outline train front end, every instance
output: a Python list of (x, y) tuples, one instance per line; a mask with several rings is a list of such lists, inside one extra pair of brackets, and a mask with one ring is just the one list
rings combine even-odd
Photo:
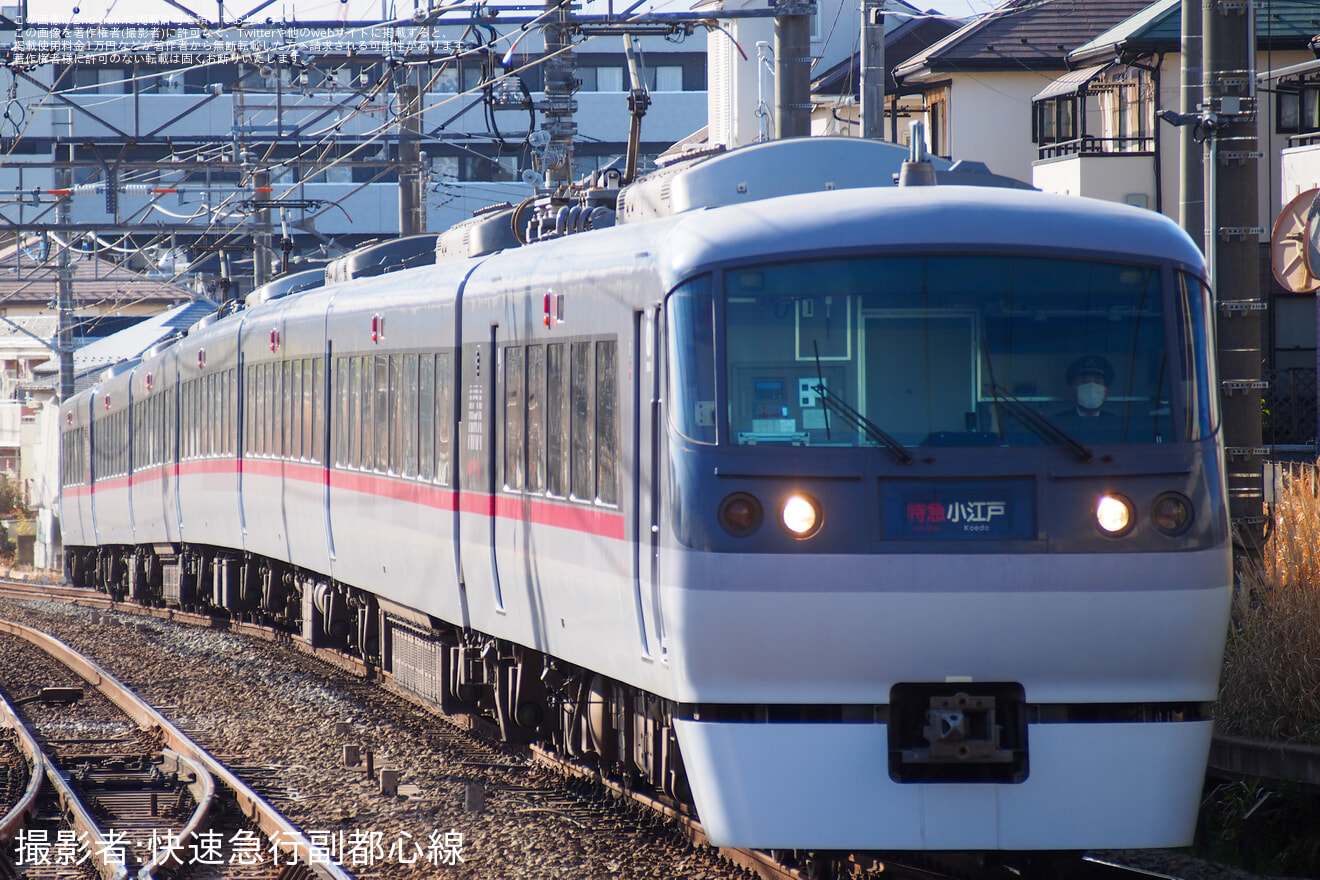
[(823, 850), (1050, 850), (1177, 846), (1191, 841), (1209, 744), (1231, 593), (1230, 542), (1212, 358), (1212, 311), (1199, 254), (1182, 233), (1158, 215), (1087, 200), (970, 187), (805, 195), (705, 213), (679, 229), (672, 246), (675, 287), (667, 300), (669, 468), (660, 573), (680, 746), (700, 815), (715, 843)]

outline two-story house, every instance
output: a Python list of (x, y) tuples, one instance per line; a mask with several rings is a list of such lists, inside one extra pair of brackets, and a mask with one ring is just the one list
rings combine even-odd
[(996, 172), (1029, 182), (1036, 148), (1032, 141), (1032, 99), (1044, 88), (1069, 72), (1067, 53), (1143, 9), (1149, 0), (1011, 0), (993, 11), (979, 17), (926, 50), (896, 66), (894, 74), (900, 88), (920, 90), (931, 151), (946, 158), (981, 160)]

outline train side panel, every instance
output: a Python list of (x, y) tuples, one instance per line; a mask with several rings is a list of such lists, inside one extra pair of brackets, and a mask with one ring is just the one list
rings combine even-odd
[(139, 544), (153, 544), (170, 541), (170, 535), (167, 525), (167, 509), (174, 502), (169, 493), (170, 482), (166, 475), (172, 464), (172, 457), (166, 446), (166, 425), (172, 414), (172, 408), (166, 406), (171, 399), (172, 388), (167, 388), (164, 356), (159, 355), (143, 362), (132, 374), (132, 391), (134, 402), (133, 433), (133, 479), (130, 491), (134, 520), (134, 543)]
[(467, 623), (455, 552), (454, 393), (458, 367), (454, 343), (457, 293), (468, 267), (454, 265), (412, 270), (365, 281), (353, 289), (336, 292), (326, 323), (330, 356), (331, 418), (329, 493), (334, 578), (460, 626)]
[(179, 458), (177, 468), (181, 539), (185, 542), (227, 548), (242, 547), (237, 474), (238, 353), (237, 336), (237, 317), (208, 326), (203, 332), (191, 335), (180, 345), (179, 384)]
[(132, 482), (130, 454), (131, 450), (131, 371), (124, 371), (105, 380), (97, 386), (92, 408), (92, 441), (93, 457), (92, 516), (97, 544), (123, 546), (133, 544), (133, 513), (130, 494)]

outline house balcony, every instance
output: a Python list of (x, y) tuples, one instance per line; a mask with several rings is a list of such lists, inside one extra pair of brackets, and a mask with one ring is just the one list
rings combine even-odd
[(1152, 207), (1156, 201), (1156, 155), (1151, 138), (1100, 138), (1087, 136), (1077, 139), (1040, 146), (1040, 159), (1033, 163), (1032, 184), (1043, 192), (1096, 198), (1143, 207)]
[(1303, 191), (1310, 189), (1320, 184), (1320, 130), (1292, 136), (1289, 140), (1289, 146), (1282, 151), (1281, 158), (1282, 192), (1285, 203)]

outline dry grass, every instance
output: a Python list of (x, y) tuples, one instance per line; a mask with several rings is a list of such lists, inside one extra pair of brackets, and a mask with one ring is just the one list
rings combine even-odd
[(1282, 474), (1276, 493), (1273, 532), (1260, 559), (1242, 562), (1242, 587), (1236, 592), (1216, 719), (1220, 733), (1320, 745), (1320, 474), (1313, 465), (1290, 465)]

